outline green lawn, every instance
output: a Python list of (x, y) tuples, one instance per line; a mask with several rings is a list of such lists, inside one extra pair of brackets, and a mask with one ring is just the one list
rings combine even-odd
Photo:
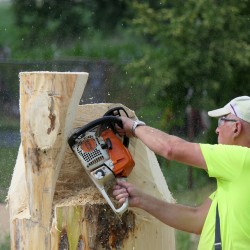
[(13, 148), (14, 147), (0, 147), (0, 201), (2, 204), (5, 200), (8, 192), (8, 189), (10, 185), (12, 175), (16, 160), (18, 149), (17, 147)]
[[(189, 190), (189, 181), (190, 167), (174, 162), (168, 162), (160, 159), (161, 164), (163, 173), (167, 181), (168, 187), (174, 198), (178, 204), (188, 205), (193, 206), (197, 206), (201, 204), (215, 189), (215, 183), (214, 179), (210, 179), (205, 171), (200, 169), (192, 169), (193, 188)], [(176, 230), (176, 250), (196, 250), (199, 240), (199, 236), (191, 234)]]
[(4, 114), (1, 111), (0, 113), (0, 117), (1, 115), (0, 122), (0, 132), (5, 131), (19, 131), (20, 123), (20, 121), (18, 117), (14, 117), (8, 116)]
[(11, 236), (7, 235), (2, 243), (0, 243), (0, 250), (10, 250), (11, 249), (10, 244), (10, 237)]
[[(15, 164), (18, 151), (18, 147), (0, 147), (0, 203), (4, 203), (7, 195), (11, 180)], [(10, 248), (10, 240), (9, 235), (6, 235), (4, 242), (0, 242), (0, 250), (9, 250)]]
[[(209, 182), (211, 183), (207, 183), (204, 187), (195, 188), (191, 190), (186, 190), (174, 192), (173, 191), (173, 195), (177, 202), (181, 204), (188, 205), (196, 206), (200, 205), (203, 201), (205, 199), (214, 191), (216, 187), (214, 182)], [(198, 245), (199, 237), (199, 236), (191, 234), (176, 230), (176, 250), (196, 250)]]

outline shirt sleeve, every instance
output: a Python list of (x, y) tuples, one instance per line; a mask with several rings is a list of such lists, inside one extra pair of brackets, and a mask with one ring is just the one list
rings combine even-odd
[(201, 150), (206, 162), (208, 173), (210, 177), (220, 178), (224, 180), (232, 181), (234, 179), (238, 177), (242, 170), (247, 152), (247, 148), (239, 146), (231, 145), (227, 145), (217, 144), (213, 145), (209, 144), (200, 144)]

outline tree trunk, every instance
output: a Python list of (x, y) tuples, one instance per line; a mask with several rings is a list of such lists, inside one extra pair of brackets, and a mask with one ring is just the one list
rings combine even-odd
[[(93, 184), (89, 179), (79, 161), (69, 148), (68, 148), (65, 154), (63, 163), (57, 183), (54, 200), (54, 210), (52, 230), (52, 243), (53, 249), (89, 249), (93, 250), (106, 249), (118, 249), (129, 250), (133, 249), (146, 250), (156, 249), (159, 250), (167, 249), (171, 250), (175, 249), (174, 230), (159, 221), (142, 210), (134, 208), (131, 209), (120, 218), (112, 211)], [(159, 198), (170, 202), (174, 202), (158, 163), (155, 154), (151, 151), (139, 140), (131, 137), (129, 149), (134, 159), (136, 164), (132, 172), (128, 178), (129, 182), (133, 183), (146, 192)], [(131, 118), (136, 118), (135, 113), (126, 107), (120, 104), (101, 104), (79, 105), (78, 111), (74, 125), (75, 128), (82, 126), (97, 118), (102, 117), (105, 112), (112, 108), (119, 106), (123, 106)]]
[(76, 110), (88, 77), (88, 73), (69, 73), (47, 72), (27, 72), (25, 73), (20, 73), (20, 91), (21, 143), (15, 168), (8, 196), (10, 220), (11, 245), (12, 249), (35, 249), (39, 247), (40, 250), (50, 249), (50, 235), (52, 204), (56, 182), (61, 166), (67, 143), (67, 138), (72, 128), (72, 122), (75, 118)]
[[(9, 203), (11, 230), (11, 241), (12, 249), (48, 249), (59, 250), (68, 249), (72, 250), (127, 249), (152, 250), (175, 249), (174, 230), (160, 222), (142, 210), (134, 208), (123, 214), (121, 218), (114, 213), (86, 174), (80, 163), (67, 144), (67, 139), (72, 124), (74, 128), (80, 127), (93, 120), (100, 117), (111, 108), (123, 105), (119, 104), (97, 104), (77, 106), (82, 90), (76, 83), (86, 81), (86, 75), (78, 75), (69, 87), (69, 75), (36, 74), (27, 73), (21, 75), (21, 98), (20, 102), (21, 112), (21, 144), (8, 197)], [(150, 194), (170, 202), (174, 202), (155, 156), (139, 139), (131, 138), (129, 149), (134, 159), (136, 164), (128, 180)], [(136, 118), (135, 113), (124, 106), (131, 117)], [(77, 110), (76, 119), (73, 115)]]

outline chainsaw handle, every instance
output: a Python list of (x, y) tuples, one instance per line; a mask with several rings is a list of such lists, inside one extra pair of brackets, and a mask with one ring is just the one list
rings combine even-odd
[(102, 188), (101, 192), (103, 196), (108, 203), (112, 210), (116, 213), (120, 215), (121, 215), (125, 212), (127, 211), (129, 203), (128, 204), (128, 199), (127, 197), (124, 203), (123, 203), (121, 207), (117, 208), (115, 208), (115, 207), (109, 196), (107, 194), (105, 190), (103, 189)]
[(129, 116), (126, 110), (122, 107), (116, 107), (114, 108), (113, 108), (107, 111), (103, 116), (117, 116), (115, 117), (120, 116), (122, 116), (120, 111), (123, 111), (126, 115), (128, 118)]
[[(116, 107), (110, 109), (103, 115), (104, 117), (107, 116), (121, 117), (122, 116), (121, 111), (126, 114), (127, 118), (128, 117), (130, 116), (128, 114), (124, 107), (120, 106)], [(123, 138), (123, 144), (127, 149), (129, 145), (129, 138), (125, 135)], [(122, 128), (123, 128), (123, 124), (117, 124)], [(112, 130), (114, 131), (115, 129), (112, 125)]]
[[(127, 211), (129, 205), (128, 198), (126, 198), (125, 202), (120, 206), (122, 207), (116, 208), (115, 207), (109, 196), (108, 196), (106, 191), (103, 186), (103, 188), (98, 190), (102, 191), (101, 192), (103, 196), (110, 206), (113, 211), (118, 214), (121, 215), (125, 212)], [(124, 178), (116, 178), (122, 181), (126, 181), (128, 179)]]
[[(70, 144), (71, 149), (75, 144), (76, 139), (81, 136), (81, 137), (85, 135), (86, 132), (94, 128), (99, 125), (109, 125), (113, 123), (115, 123), (122, 128), (123, 126), (122, 120), (119, 118), (115, 116), (105, 116), (103, 117), (102, 117), (93, 121), (82, 127), (78, 130), (72, 135), (69, 137), (68, 142), (69, 146)], [(124, 145), (126, 146), (125, 143)]]

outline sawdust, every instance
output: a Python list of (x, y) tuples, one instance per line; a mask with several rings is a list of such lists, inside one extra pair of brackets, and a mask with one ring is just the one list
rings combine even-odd
[(54, 205), (59, 206), (72, 206), (89, 204), (93, 204), (106, 203), (105, 199), (103, 197), (97, 188), (93, 187), (94, 186), (90, 186), (77, 191), (73, 190), (68, 190), (62, 195), (55, 195), (54, 201)]

